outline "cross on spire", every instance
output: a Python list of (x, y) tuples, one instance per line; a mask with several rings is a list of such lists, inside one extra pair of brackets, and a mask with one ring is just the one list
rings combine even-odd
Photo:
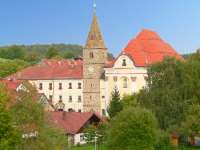
[(93, 10), (95, 14), (96, 12), (96, 8), (97, 6), (95, 0), (94, 1), (93, 6)]

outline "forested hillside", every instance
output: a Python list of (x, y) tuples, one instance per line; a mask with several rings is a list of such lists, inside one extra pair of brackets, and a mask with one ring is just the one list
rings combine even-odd
[[(5, 77), (22, 69), (28, 66), (35, 64), (39, 62), (44, 58), (49, 59), (55, 58), (58, 59), (68, 59), (82, 56), (82, 46), (78, 45), (66, 44), (48, 44), (44, 45), (37, 44), (33, 45), (27, 45), (29, 46), (23, 45), (15, 45), (3, 47), (0, 47), (0, 78)], [(113, 57), (112, 54), (108, 54), (109, 58)]]
[(78, 45), (64, 44), (59, 44), (41, 45), (37, 44), (35, 45), (31, 45), (27, 46), (23, 45), (16, 45), (4, 47), (0, 47), (0, 58), (11, 59), (22, 59), (29, 62), (35, 62), (39, 61), (44, 58), (53, 57), (72, 58), (72, 57), (81, 56), (82, 54), (82, 46)]

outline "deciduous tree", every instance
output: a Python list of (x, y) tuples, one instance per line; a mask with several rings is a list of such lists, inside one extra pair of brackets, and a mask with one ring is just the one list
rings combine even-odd
[(158, 131), (156, 118), (154, 116), (150, 111), (137, 107), (135, 108), (129, 108), (125, 109), (118, 114), (113, 120), (111, 120), (110, 130), (108, 133), (107, 149), (112, 150), (154, 150), (157, 140), (157, 133)]

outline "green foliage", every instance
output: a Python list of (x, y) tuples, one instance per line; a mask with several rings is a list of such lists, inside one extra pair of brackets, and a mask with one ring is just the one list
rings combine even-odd
[(25, 55), (25, 53), (23, 49), (19, 46), (10, 46), (12, 47), (1, 49), (0, 52), (0, 58), (11, 59), (23, 59)]
[(118, 114), (111, 122), (111, 128), (108, 134), (107, 149), (112, 150), (153, 150), (157, 140), (157, 122), (153, 114), (149, 111), (148, 110), (137, 107), (135, 108), (129, 108), (125, 109)]
[(89, 125), (84, 131), (84, 137), (85, 141), (89, 144), (94, 144), (94, 143), (96, 139), (96, 144), (97, 144), (99, 148), (103, 143), (105, 143), (106, 134), (107, 128), (107, 124), (103, 123), (100, 123), (100, 124), (96, 126), (97, 125)]
[[(14, 56), (14, 59), (22, 59), (26, 61), (32, 63), (30, 64), (36, 63), (38, 62), (44, 58), (46, 58), (46, 54), (49, 49), (53, 47), (54, 48), (57, 50), (58, 50), (58, 52), (57, 56), (58, 56), (61, 58), (69, 58), (82, 56), (82, 46), (78, 45), (66, 44), (50, 44), (42, 45), (37, 44), (33, 45), (28, 45), (30, 46), (20, 45), (14, 46), (0, 47), (0, 58), (13, 59)], [(108, 58), (113, 58), (112, 54), (108, 53)], [(16, 52), (20, 54), (15, 54)], [(19, 50), (14, 50), (16, 49), (18, 49)], [(13, 52), (14, 51), (14, 54)]]
[(6, 60), (0, 59), (0, 77), (2, 78), (17, 72), (18, 71), (28, 66), (29, 64), (26, 62), (22, 60)]
[(29, 92), (23, 91), (22, 91), (18, 94), (18, 98), (16, 104), (12, 107), (11, 111), (12, 115), (12, 118), (16, 128), (20, 131), (21, 135), (33, 133), (37, 132), (38, 133), (36, 137), (28, 138), (23, 138), (21, 142), (18, 146), (20, 150), (25, 150), (29, 149), (34, 150), (59, 150), (63, 149), (67, 147), (67, 138), (65, 135), (64, 131), (63, 131), (52, 126), (48, 119), (48, 115), (44, 110), (43, 106), (39, 103), (39, 100), (37, 100), (37, 92), (35, 88), (28, 88)]
[(95, 125), (89, 125), (84, 131), (84, 138), (87, 143), (94, 143), (95, 141), (95, 140), (97, 129)]
[(198, 136), (199, 138), (200, 134), (200, 105), (191, 105), (186, 118), (182, 123), (179, 129), (180, 133), (185, 136)]
[(66, 59), (70, 59), (75, 57), (75, 55), (71, 52), (65, 52), (63, 57)]
[(155, 150), (177, 150), (177, 148), (172, 145), (170, 139), (169, 135), (163, 132), (160, 134), (159, 140), (158, 138), (158, 143), (156, 145)]
[(9, 103), (10, 99), (10, 98), (7, 92), (5, 87), (1, 84), (0, 85), (0, 150), (11, 150), (16, 149), (18, 144), (20, 141), (20, 136), (16, 129), (14, 127), (14, 123), (13, 125), (11, 115), (7, 108), (7, 104)]
[(112, 118), (118, 114), (116, 113), (119, 113), (122, 109), (122, 104), (120, 100), (120, 95), (118, 90), (115, 86), (113, 93), (112, 91), (112, 100), (110, 101), (110, 105), (108, 109), (108, 113), (110, 117), (111, 118)]
[(47, 51), (46, 56), (46, 58), (50, 59), (59, 55), (59, 51), (54, 47), (50, 47)]
[(138, 100), (142, 106), (146, 107), (154, 112), (158, 120), (161, 129), (165, 130), (172, 126), (179, 126), (184, 119), (187, 112), (188, 106), (191, 103), (195, 101), (195, 97), (194, 92), (189, 88), (193, 86), (191, 80), (193, 75), (187, 70), (185, 62), (180, 62), (176, 60), (171, 58), (167, 58), (162, 62), (154, 65), (148, 68), (148, 76), (147, 80), (148, 86), (146, 89), (142, 90), (138, 96)]
[(24, 59), (25, 61), (33, 63), (33, 64), (38, 62), (40, 59), (40, 57), (38, 53), (34, 52), (30, 52), (28, 53), (27, 53)]
[(128, 107), (134, 107), (138, 106), (137, 97), (137, 95), (125, 95), (122, 99), (121, 101), (123, 106), (123, 109), (126, 109)]

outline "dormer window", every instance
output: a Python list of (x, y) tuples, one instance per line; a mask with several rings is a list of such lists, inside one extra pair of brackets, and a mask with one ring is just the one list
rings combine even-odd
[(64, 111), (65, 104), (61, 101), (63, 100), (59, 100), (58, 104), (57, 102), (55, 106), (55, 107), (57, 111)]
[(126, 66), (127, 64), (126, 63), (126, 59), (123, 59), (122, 64), (122, 66)]
[(94, 56), (93, 52), (90, 52), (89, 54), (90, 58), (94, 58)]

